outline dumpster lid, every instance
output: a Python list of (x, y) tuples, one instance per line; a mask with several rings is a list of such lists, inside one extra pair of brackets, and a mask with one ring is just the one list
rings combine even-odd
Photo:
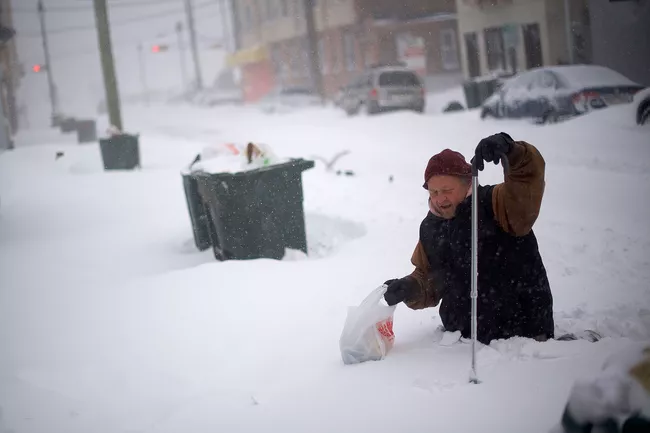
[(187, 169), (183, 170), (181, 174), (188, 174), (200, 172), (210, 174), (230, 174), (245, 173), (268, 167), (274, 167), (278, 165), (289, 163), (296, 159), (278, 157), (273, 150), (268, 144), (256, 142), (256, 143), (249, 142), (245, 145), (241, 146), (231, 143), (225, 143), (219, 146), (213, 145), (207, 147), (202, 150), (189, 165)]
[(261, 168), (270, 167), (288, 162), (291, 160), (288, 158), (279, 158), (265, 166), (260, 167), (259, 165), (251, 164), (246, 164), (242, 157), (239, 155), (234, 155), (230, 156), (222, 156), (205, 160), (201, 160), (196, 162), (189, 167), (189, 172), (196, 172), (198, 171), (210, 174), (230, 173), (231, 174), (256, 170)]
[(288, 158), (280, 162), (270, 165), (262, 167), (241, 168), (237, 170), (227, 171), (208, 171), (201, 169), (196, 169), (196, 166), (189, 174), (200, 176), (206, 176), (214, 178), (236, 176), (243, 176), (271, 171), (277, 169), (295, 168), (303, 170), (303, 171), (314, 167), (315, 165), (314, 161), (302, 159), (303, 158)]

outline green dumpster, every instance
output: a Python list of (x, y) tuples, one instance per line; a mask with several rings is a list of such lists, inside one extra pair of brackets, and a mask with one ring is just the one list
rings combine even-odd
[(96, 124), (94, 120), (79, 120), (76, 122), (77, 140), (79, 144), (93, 142), (97, 141), (97, 137)]
[(212, 174), (201, 172), (193, 174), (196, 180), (200, 196), (208, 212), (209, 233), (215, 257), (219, 260), (242, 260), (262, 258), (283, 259), (286, 248), (300, 250), (307, 254), (307, 247), (303, 206), (302, 172), (314, 167), (314, 162), (302, 159), (293, 159), (287, 162), (242, 172)]
[(483, 102), (493, 94), (497, 88), (499, 80), (496, 77), (491, 79), (485, 79), (478, 82), (478, 92), (477, 90), (478, 95), (479, 105), (483, 104)]
[(59, 125), (60, 131), (63, 133), (70, 133), (75, 131), (76, 129), (76, 119), (71, 117), (65, 117), (60, 120)]
[(482, 104), (479, 98), (478, 87), (478, 83), (473, 80), (468, 80), (463, 83), (463, 89), (465, 97), (467, 109), (471, 109), (479, 107)]
[(207, 250), (211, 245), (210, 231), (209, 212), (204, 203), (199, 193), (197, 180), (192, 174), (188, 173), (182, 174), (183, 185), (195, 243), (196, 247), (201, 251)]
[(139, 139), (139, 135), (119, 134), (107, 138), (99, 139), (101, 153), (103, 162), (104, 170), (132, 170), (140, 167)]

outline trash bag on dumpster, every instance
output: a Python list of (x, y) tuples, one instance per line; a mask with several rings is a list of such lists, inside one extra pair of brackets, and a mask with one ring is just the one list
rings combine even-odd
[(245, 154), (245, 159), (242, 164), (244, 168), (252, 169), (264, 167), (276, 164), (281, 162), (269, 145), (262, 143), (255, 143), (249, 142), (246, 147)]
[(382, 360), (392, 348), (394, 343), (393, 322), (393, 316), (396, 306), (384, 306), (381, 301), (387, 289), (387, 285), (382, 285), (369, 294), (359, 306), (349, 308), (347, 318), (339, 342), (342, 359), (345, 364), (354, 364), (374, 360)]
[(281, 158), (276, 155), (268, 144), (260, 143), (255, 143), (249, 142), (245, 145), (231, 143), (227, 143), (219, 146), (215, 145), (209, 146), (203, 149), (199, 157), (191, 167), (191, 172), (196, 172), (200, 171), (208, 173), (237, 173), (249, 171), (289, 162), (289, 158)]

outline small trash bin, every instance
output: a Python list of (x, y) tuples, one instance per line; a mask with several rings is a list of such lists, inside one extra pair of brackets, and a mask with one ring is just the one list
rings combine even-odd
[(182, 173), (183, 184), (188, 210), (192, 227), (193, 235), (196, 247), (201, 251), (208, 249), (211, 245), (209, 220), (208, 211), (203, 202), (199, 193), (197, 181), (192, 174)]
[(468, 80), (463, 83), (463, 89), (465, 97), (467, 109), (471, 109), (479, 107), (481, 103), (479, 99), (478, 87), (478, 83), (473, 80)]
[(63, 120), (63, 116), (61, 114), (57, 113), (53, 114), (52, 114), (50, 119), (51, 121), (51, 127), (55, 128), (59, 128), (62, 120)]
[(61, 132), (64, 133), (70, 133), (75, 131), (76, 129), (76, 118), (66, 117), (62, 119), (61, 119), (59, 123), (59, 127)]
[(104, 167), (105, 170), (131, 170), (140, 166), (139, 139), (139, 135), (119, 134), (108, 138), (99, 139), (100, 148)]
[(242, 172), (212, 174), (200, 172), (194, 174), (200, 196), (208, 211), (209, 218), (208, 223), (211, 242), (217, 260), (241, 260), (261, 258), (282, 259), (285, 253), (285, 248), (300, 250), (307, 254), (307, 247), (303, 206), (302, 172), (314, 167), (314, 162), (302, 159), (293, 159), (288, 162)]
[(97, 141), (97, 137), (96, 124), (94, 120), (80, 120), (76, 122), (77, 138), (79, 144), (93, 142)]

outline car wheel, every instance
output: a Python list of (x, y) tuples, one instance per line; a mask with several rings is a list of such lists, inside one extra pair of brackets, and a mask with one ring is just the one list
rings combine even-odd
[(423, 105), (419, 105), (414, 108), (414, 111), (421, 114), (424, 113), (425, 108), (424, 107)]
[(639, 107), (637, 119), (637, 124), (642, 125), (650, 124), (650, 101), (649, 101)]
[(558, 123), (558, 117), (557, 113), (553, 111), (549, 111), (542, 116), (541, 123), (544, 124), (551, 124)]
[(345, 107), (345, 111), (348, 116), (353, 116), (359, 113), (359, 106), (353, 107), (352, 108), (349, 104)]
[(488, 108), (482, 108), (480, 116), (481, 119), (492, 118), (496, 118), (497, 116)]
[(367, 102), (362, 104), (363, 108), (364, 114), (368, 115), (372, 115), (377, 114), (379, 110), (378, 109), (375, 103), (371, 101), (367, 101)]

